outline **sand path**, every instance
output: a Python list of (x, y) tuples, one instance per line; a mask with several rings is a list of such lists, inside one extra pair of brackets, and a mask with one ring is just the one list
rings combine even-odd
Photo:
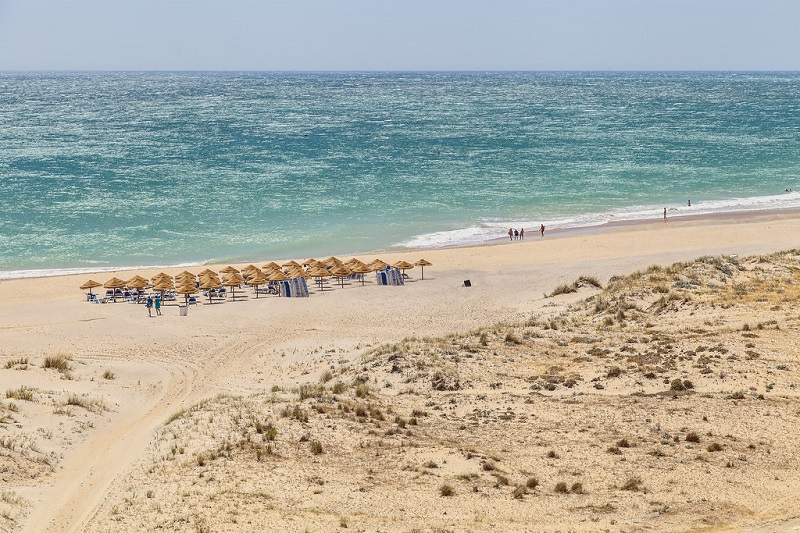
[(79, 447), (36, 497), (43, 503), (34, 509), (24, 531), (80, 531), (91, 518), (92, 513), (116, 478), (127, 470), (147, 444), (153, 431), (171, 411), (176, 410), (194, 388), (197, 375), (196, 369), (179, 362), (162, 361), (151, 365), (152, 369), (160, 375), (162, 383), (160, 390), (145, 403), (132, 406), (115, 414), (113, 422), (101, 432), (97, 432)]

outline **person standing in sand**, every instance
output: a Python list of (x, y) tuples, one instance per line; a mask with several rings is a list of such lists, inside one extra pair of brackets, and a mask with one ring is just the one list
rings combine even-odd
[(521, 228), (519, 231), (519, 236), (520, 240), (523, 240), (524, 238), (524, 228)]
[(545, 228), (544, 224), (541, 224), (540, 228), (540, 232), (542, 237), (544, 236)]
[(149, 318), (150, 317), (152, 317), (152, 312), (153, 300), (151, 296), (148, 296), (146, 300), (146, 306)]
[(157, 295), (154, 301), (154, 305), (157, 317), (158, 316), (162, 315), (161, 310), (161, 297)]
[(513, 229), (511, 228), (509, 228), (508, 233), (508, 235), (511, 241), (513, 241)]
[(519, 238), (519, 234), (518, 230), (515, 229), (514, 232), (514, 240), (517, 240)]
[(666, 206), (663, 210), (663, 219), (666, 223), (667, 217), (667, 211)]

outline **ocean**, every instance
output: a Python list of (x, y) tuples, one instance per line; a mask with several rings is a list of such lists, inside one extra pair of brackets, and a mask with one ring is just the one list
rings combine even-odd
[(552, 229), (596, 226), (617, 221), (660, 218), (665, 206), (671, 216), (800, 208), (800, 186), (800, 73), (711, 72), (707, 73), (427, 72), (384, 73), (154, 72), (0, 73), (0, 278), (105, 270), (121, 267), (192, 265), (214, 262), (247, 262), (475, 244), (504, 237), (510, 226), (532, 232), (542, 223)]

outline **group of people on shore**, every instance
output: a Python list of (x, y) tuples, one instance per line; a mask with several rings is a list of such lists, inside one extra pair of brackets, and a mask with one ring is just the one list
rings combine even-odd
[[(509, 228), (508, 235), (511, 241), (516, 240), (523, 240), (525, 232), (524, 228), (521, 228), (518, 230), (514, 228)], [(539, 230), (542, 237), (544, 236), (545, 228), (544, 224), (542, 224)]]
[(154, 308), (157, 316), (161, 316), (161, 298), (158, 294), (154, 297), (148, 296), (145, 302), (145, 304), (149, 317), (153, 317), (152, 312)]

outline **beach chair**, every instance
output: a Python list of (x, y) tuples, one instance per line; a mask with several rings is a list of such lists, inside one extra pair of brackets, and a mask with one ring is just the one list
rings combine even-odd
[(97, 295), (93, 294), (89, 294), (91, 295), (87, 295), (87, 301), (91, 303), (99, 304), (100, 303), (100, 299), (98, 299)]
[(191, 304), (198, 305), (198, 302), (196, 298), (197, 297), (191, 296), (188, 299), (188, 304), (191, 305)]

